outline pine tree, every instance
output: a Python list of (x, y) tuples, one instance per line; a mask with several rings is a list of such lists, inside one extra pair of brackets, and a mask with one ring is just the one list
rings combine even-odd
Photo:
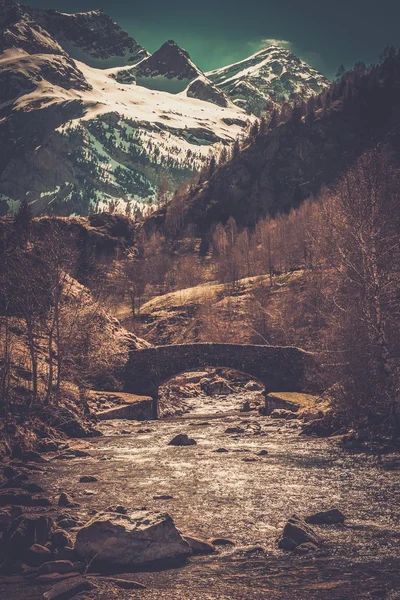
[(278, 112), (275, 107), (274, 110), (272, 112), (270, 121), (268, 125), (269, 130), (270, 129), (274, 129), (278, 124)]
[(338, 69), (336, 74), (335, 77), (336, 82), (339, 82), (343, 77), (346, 73), (346, 70), (343, 64), (341, 64)]
[(226, 163), (228, 159), (228, 152), (226, 147), (224, 146), (221, 151), (219, 159), (219, 164), (221, 165)]
[(216, 169), (217, 163), (215, 156), (212, 156), (209, 164), (208, 171), (208, 179), (210, 179), (214, 173)]
[(238, 139), (236, 139), (233, 147), (232, 158), (236, 158), (239, 156), (240, 152), (240, 144)]
[(252, 125), (250, 131), (250, 137), (255, 138), (258, 136), (260, 129), (260, 125), (258, 120), (256, 120)]
[(24, 199), (20, 204), (17, 214), (15, 215), (14, 224), (15, 231), (18, 239), (22, 244), (26, 244), (30, 237), (32, 226), (32, 214), (31, 209), (26, 199)]

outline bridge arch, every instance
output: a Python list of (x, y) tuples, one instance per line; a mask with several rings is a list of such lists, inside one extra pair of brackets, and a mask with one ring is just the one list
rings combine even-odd
[(246, 374), (260, 381), (265, 385), (267, 393), (272, 391), (293, 392), (309, 392), (313, 384), (310, 380), (310, 374), (313, 370), (314, 358), (312, 354), (296, 347), (277, 347), (254, 345), (203, 343), (201, 344), (186, 344), (154, 347), (131, 351), (125, 373), (125, 390), (134, 394), (151, 396), (157, 400), (159, 387), (168, 380), (182, 373), (204, 367), (220, 367), (232, 369)]

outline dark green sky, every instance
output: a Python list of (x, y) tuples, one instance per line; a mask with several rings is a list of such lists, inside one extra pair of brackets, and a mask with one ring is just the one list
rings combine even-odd
[(376, 62), (385, 44), (400, 46), (400, 0), (284, 0), (143, 0), (135, 2), (123, 0), (24, 0), (28, 4), (43, 8), (52, 8), (66, 12), (82, 11), (100, 8), (109, 14), (141, 44), (153, 52), (167, 39), (172, 39), (188, 50), (195, 62), (204, 70), (215, 68), (246, 57), (267, 44), (264, 40), (281, 40), (302, 58), (331, 77), (342, 62), (349, 68), (355, 61)]

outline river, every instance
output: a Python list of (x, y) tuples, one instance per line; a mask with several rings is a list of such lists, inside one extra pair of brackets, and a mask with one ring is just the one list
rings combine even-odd
[[(182, 417), (148, 422), (110, 421), (101, 425), (104, 436), (80, 443), (92, 456), (68, 461), (57, 461), (57, 467), (45, 472), (46, 487), (55, 495), (61, 491), (68, 491), (81, 506), (77, 511), (78, 517), (85, 522), (89, 511), (104, 509), (111, 505), (148, 508), (170, 513), (181, 531), (206, 539), (218, 537), (229, 538), (236, 545), (220, 547), (218, 554), (191, 558), (187, 564), (172, 569), (137, 573), (129, 576), (146, 585), (148, 589), (137, 591), (118, 591), (104, 584), (83, 597), (105, 600), (116, 598), (140, 598), (144, 600), (316, 599), (323, 598), (348, 600), (377, 597), (389, 600), (399, 599), (400, 534), (398, 485), (399, 473), (385, 471), (375, 456), (345, 452), (339, 448), (337, 440), (311, 438), (300, 435), (297, 421), (281, 422), (253, 413), (239, 413), (243, 400), (253, 400), (252, 393), (246, 392), (219, 398), (198, 397), (188, 400), (189, 412)], [(343, 526), (327, 526), (317, 528), (325, 540), (324, 547), (315, 555), (297, 556), (277, 549), (276, 541), (287, 518), (294, 513), (303, 516), (336, 506), (348, 517)], [(168, 443), (177, 433), (186, 433), (197, 441), (197, 445), (188, 447), (170, 447)], [(82, 474), (95, 475), (99, 481), (89, 484), (78, 483)], [(227, 434), (226, 429), (237, 425), (245, 431), (240, 434)], [(154, 500), (159, 495), (173, 496), (168, 500)], [(267, 449), (267, 456), (258, 454)], [(216, 452), (223, 447), (228, 452)]]

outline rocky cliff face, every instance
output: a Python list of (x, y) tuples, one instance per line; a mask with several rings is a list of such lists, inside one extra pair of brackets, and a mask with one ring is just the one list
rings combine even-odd
[(191, 60), (189, 54), (185, 50), (181, 48), (172, 40), (168, 40), (151, 56), (140, 63), (135, 70), (138, 78), (147, 78), (164, 77), (168, 79), (174, 79), (191, 81), (202, 73)]
[(60, 54), (64, 52), (74, 59), (81, 60), (89, 65), (103, 68), (134, 64), (147, 57), (149, 53), (143, 48), (105, 14), (101, 11), (91, 11), (86, 13), (68, 14), (52, 10), (42, 10), (18, 4), (12, 0), (0, 0), (0, 25), (3, 30), (1, 34), (0, 49), (4, 50), (13, 47), (23, 49), (32, 55), (41, 52)]

